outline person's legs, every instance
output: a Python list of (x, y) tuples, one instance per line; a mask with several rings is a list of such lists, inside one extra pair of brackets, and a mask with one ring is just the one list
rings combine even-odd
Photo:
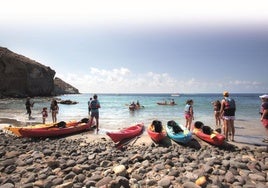
[(224, 119), (223, 126), (223, 132), (226, 139), (227, 141), (228, 139), (228, 120)]
[(231, 137), (231, 141), (234, 141), (235, 129), (234, 124), (234, 120), (230, 120), (229, 123), (230, 121), (230, 125)]

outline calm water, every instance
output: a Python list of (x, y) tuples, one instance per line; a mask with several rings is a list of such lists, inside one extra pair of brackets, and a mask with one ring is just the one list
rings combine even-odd
[[(203, 121), (204, 123), (213, 127), (214, 125), (213, 109), (211, 103), (213, 100), (222, 100), (222, 94), (180, 94), (180, 96), (172, 96), (169, 94), (99, 94), (98, 97), (101, 105), (100, 114), (100, 125), (101, 129), (116, 129), (124, 127), (137, 122), (144, 122), (147, 126), (155, 119), (160, 119), (165, 125), (168, 120), (174, 120), (180, 123), (184, 124), (184, 119), (183, 115), (185, 103), (187, 99), (194, 99), (194, 106), (195, 120)], [(79, 102), (75, 105), (67, 105), (59, 104), (60, 110), (58, 117), (58, 121), (79, 120), (85, 117), (88, 117), (87, 103), (91, 94), (81, 94), (77, 95), (67, 95), (59, 96), (63, 101), (68, 99)], [(236, 118), (239, 120), (259, 120), (260, 117), (258, 113), (259, 111), (260, 101), (259, 97), (262, 93), (258, 94), (233, 94), (230, 96), (236, 100), (237, 109)], [(19, 120), (24, 122), (28, 121), (25, 108), (25, 99), (2, 99), (0, 102), (0, 118), (10, 118)], [(48, 107), (49, 110), (51, 98), (34, 98), (31, 100), (35, 102), (32, 116), (35, 117), (35, 121), (41, 122), (41, 112), (43, 107)], [(129, 111), (127, 104), (138, 100), (145, 108), (132, 112)], [(165, 100), (169, 101), (173, 98), (178, 105), (172, 106), (165, 106), (157, 105), (157, 103)], [(47, 122), (52, 122), (50, 113)]]

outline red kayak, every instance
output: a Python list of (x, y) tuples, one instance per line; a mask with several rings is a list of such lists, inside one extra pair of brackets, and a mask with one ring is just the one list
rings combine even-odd
[(55, 137), (60, 136), (67, 135), (80, 132), (87, 130), (91, 127), (90, 122), (86, 123), (79, 122), (72, 124), (68, 124), (64, 127), (58, 127), (40, 128), (32, 128), (25, 129), (23, 128), (19, 130), (20, 133), (22, 137)]
[(221, 134), (214, 130), (209, 134), (204, 133), (202, 129), (203, 128), (194, 128), (193, 132), (196, 136), (205, 141), (209, 143), (214, 145), (219, 146), (223, 144), (225, 139), (225, 136)]
[(121, 141), (122, 140), (132, 138), (138, 136), (142, 134), (144, 129), (144, 125), (143, 123), (139, 123), (139, 124), (134, 125), (123, 129), (118, 131), (110, 132), (105, 133), (116, 143)]
[(167, 135), (166, 131), (163, 129), (162, 128), (161, 132), (157, 132), (154, 130), (154, 126), (152, 124), (148, 127), (147, 132), (148, 134), (153, 141), (157, 143), (161, 142)]

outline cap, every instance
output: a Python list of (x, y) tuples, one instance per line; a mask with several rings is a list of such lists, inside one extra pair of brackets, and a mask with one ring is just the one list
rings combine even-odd
[(268, 99), (268, 95), (266, 94), (265, 94), (258, 97)]
[(228, 97), (229, 96), (229, 92), (228, 91), (224, 91), (223, 94), (223, 96)]

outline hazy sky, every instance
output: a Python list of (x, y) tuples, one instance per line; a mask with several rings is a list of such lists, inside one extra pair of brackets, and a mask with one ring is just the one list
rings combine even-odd
[(101, 93), (152, 93), (156, 92), (171, 93), (175, 92), (184, 93), (213, 92), (220, 93), (225, 90), (232, 92), (268, 92), (267, 68), (268, 64), (268, 1), (227, 0), (223, 1), (211, 0), (164, 1), (154, 0), (109, 0), (105, 1), (101, 0), (66, 0), (62, 1), (56, 0), (0, 0), (0, 46), (6, 47), (12, 51), (30, 58), (55, 70), (57, 76), (79, 89), (80, 92)]

